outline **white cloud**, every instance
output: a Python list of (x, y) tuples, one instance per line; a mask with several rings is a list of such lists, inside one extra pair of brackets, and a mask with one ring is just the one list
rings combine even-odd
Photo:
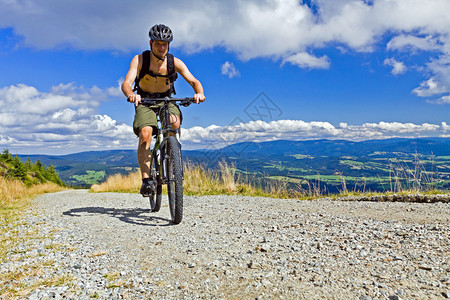
[(437, 102), (439, 104), (450, 104), (450, 96), (444, 96), (440, 98)]
[[(105, 92), (97, 88), (88, 88), (77, 87), (72, 84), (56, 86), (47, 93), (39, 91), (33, 87), (21, 84), (0, 89), (0, 145), (14, 153), (56, 153), (60, 154), (91, 150), (122, 149), (135, 149), (137, 140), (130, 126), (116, 121), (109, 116), (96, 114), (96, 109), (102, 100), (97, 97)], [(282, 120), (267, 122), (259, 120), (230, 126), (211, 125), (205, 128), (200, 127), (184, 128), (182, 136), (184, 149), (192, 149), (205, 148), (212, 144), (216, 147), (221, 147), (244, 141), (261, 142), (282, 139), (294, 140), (315, 139), (336, 139), (361, 140), (400, 137), (446, 136), (450, 130), (450, 126), (443, 122), (439, 125), (426, 123), (421, 124), (390, 122), (367, 123), (360, 125), (352, 125), (342, 122), (335, 126), (328, 122), (307, 122), (300, 120)], [(130, 115), (134, 111), (130, 105)], [(443, 101), (449, 101), (446, 97)]]
[(442, 47), (442, 43), (439, 38), (434, 37), (430, 35), (423, 37), (418, 37), (410, 34), (406, 35), (402, 34), (394, 37), (387, 44), (387, 49), (391, 50), (412, 51), (416, 50), (431, 51), (439, 51)]
[(303, 52), (302, 52), (291, 56), (285, 59), (284, 62), (288, 62), (301, 68), (322, 69), (328, 69), (330, 65), (330, 62), (328, 57), (327, 56), (317, 57), (307, 53)]
[(119, 97), (123, 97), (123, 93), (120, 87), (120, 86), (123, 81), (123, 79), (120, 83), (120, 85), (116, 87), (111, 87), (106, 89), (106, 91), (107, 95), (112, 96)]
[[(128, 2), (100, 0), (88, 2), (84, 1), (66, 1), (34, 0), (20, 1), (0, 0), (0, 28), (12, 28), (16, 34), (22, 37), (19, 44), (40, 49), (50, 49), (66, 47), (86, 50), (105, 49), (124, 51), (139, 50), (148, 46), (147, 35), (150, 26), (157, 23), (165, 23), (173, 28), (174, 34), (173, 47), (181, 48), (187, 52), (197, 52), (216, 47), (221, 47), (235, 54), (243, 61), (255, 58), (265, 57), (284, 62), (288, 62), (303, 68), (329, 68), (330, 58), (313, 54), (315, 50), (327, 47), (364, 52), (385, 48), (389, 51), (432, 51), (433, 57), (421, 68), (427, 77), (414, 92), (418, 96), (426, 97), (433, 96), (439, 97), (450, 92), (450, 17), (450, 0), (379, 0), (375, 1), (355, 0), (321, 0), (309, 1), (287, 0), (250, 0), (246, 1), (194, 0), (190, 1), (172, 0), (167, 6), (153, 0), (136, 0), (131, 6)], [(398, 75), (405, 70), (400, 63), (394, 66), (393, 73)], [(384, 37), (390, 37), (390, 41), (380, 47)], [(437, 84), (437, 88), (429, 88), (430, 79)], [(306, 4), (313, 2), (314, 10)]]
[(0, 14), (0, 27), (13, 27), (16, 33), (23, 36), (25, 44), (44, 49), (67, 45), (83, 49), (138, 49), (147, 44), (145, 40), (150, 26), (157, 23), (166, 23), (174, 29), (174, 46), (182, 45), (194, 52), (217, 46), (222, 46), (238, 54), (245, 59), (263, 56), (284, 56), (289, 53), (297, 53), (309, 47), (321, 46), (330, 42), (338, 42), (355, 49), (367, 51), (373, 47), (383, 33), (390, 31), (399, 32), (399, 36), (410, 36), (414, 33), (435, 35), (448, 34), (450, 22), (446, 12), (450, 11), (450, 3), (446, 0), (411, 1), (397, 0), (379, 0), (370, 5), (367, 1), (349, 0), (315, 0), (319, 13), (315, 15), (310, 7), (295, 0), (252, 0), (244, 1), (194, 0), (189, 2), (174, 0), (168, 5), (158, 5), (158, 2), (145, 0), (134, 1), (132, 6), (124, 2), (100, 0), (94, 2), (72, 1), (55, 5), (54, 1), (44, 0), (32, 0), (20, 2), (1, 0), (2, 10)]
[(69, 108), (66, 108), (66, 109), (58, 111), (53, 114), (52, 119), (57, 120), (61, 122), (67, 123), (73, 120), (73, 119), (76, 115), (76, 111), (73, 110)]
[(8, 136), (4, 135), (0, 135), (0, 145), (10, 145), (17, 142), (16, 140)]
[(450, 126), (443, 122), (439, 125), (426, 123), (422, 124), (391, 122), (367, 123), (360, 125), (351, 125), (341, 122), (338, 127), (326, 122), (307, 122), (299, 120), (280, 120), (271, 122), (257, 121), (252, 121), (232, 126), (220, 126), (212, 125), (205, 128), (199, 127), (195, 127), (188, 129), (184, 129), (182, 137), (184, 149), (208, 148), (213, 144), (215, 149), (241, 142), (261, 142), (281, 139), (292, 140), (319, 139), (344, 139), (356, 141), (400, 137), (409, 138), (445, 136), (445, 133), (450, 130)]
[(234, 64), (229, 62), (230, 61), (226, 61), (222, 66), (221, 69), (221, 73), (224, 75), (228, 76), (230, 79), (235, 77), (240, 76), (240, 71), (235, 68)]
[(447, 90), (439, 84), (434, 77), (431, 78), (421, 83), (420, 85), (421, 86), (414, 89), (413, 92), (419, 96), (424, 97), (431, 96), (437, 94), (443, 93)]
[[(136, 143), (135, 137), (131, 127), (125, 124), (119, 123), (108, 116), (95, 114), (100, 101), (104, 100), (108, 93), (96, 87), (88, 89), (71, 84), (54, 86), (49, 93), (39, 92), (36, 88), (22, 84), (0, 88), (0, 130), (2, 134), (0, 138), (0, 144), (7, 148), (20, 153), (41, 152), (50, 153), (54, 152), (61, 153), (70, 153), (78, 151), (91, 150), (134, 148)], [(129, 113), (133, 113), (131, 107)]]
[(446, 125), (448, 124), (446, 122), (442, 122), (441, 125), (443, 129), (444, 132), (446, 132), (450, 131), (450, 125)]
[(450, 104), (450, 96), (448, 95), (446, 96), (442, 96), (441, 98), (434, 100), (427, 100), (428, 103), (435, 104)]
[(396, 60), (393, 58), (388, 58), (390, 59), (386, 59), (385, 58), (384, 65), (393, 67), (392, 68), (391, 72), (393, 75), (397, 75), (402, 74), (406, 72), (407, 68), (403, 62), (400, 62)]

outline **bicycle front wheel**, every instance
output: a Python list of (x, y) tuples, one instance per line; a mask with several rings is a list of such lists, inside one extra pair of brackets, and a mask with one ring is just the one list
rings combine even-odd
[(178, 224), (181, 222), (183, 213), (183, 187), (181, 151), (180, 145), (176, 138), (172, 136), (169, 136), (166, 142), (166, 155), (165, 159), (167, 174), (167, 181), (169, 204), (171, 217), (173, 224)]

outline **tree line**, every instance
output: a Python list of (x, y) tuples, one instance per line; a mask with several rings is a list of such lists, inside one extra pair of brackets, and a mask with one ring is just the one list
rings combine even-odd
[(64, 186), (64, 184), (55, 170), (53, 165), (47, 166), (43, 165), (39, 159), (32, 163), (29, 157), (24, 163), (18, 156), (12, 156), (9, 150), (5, 149), (0, 156), (0, 176), (3, 176), (7, 178), (16, 179), (22, 181), (26, 185), (30, 185), (51, 182), (55, 183), (61, 186)]

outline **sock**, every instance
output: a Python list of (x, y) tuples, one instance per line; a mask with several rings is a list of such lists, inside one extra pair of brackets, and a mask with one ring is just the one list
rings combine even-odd
[(144, 184), (148, 185), (149, 183), (149, 178), (143, 178), (142, 181)]

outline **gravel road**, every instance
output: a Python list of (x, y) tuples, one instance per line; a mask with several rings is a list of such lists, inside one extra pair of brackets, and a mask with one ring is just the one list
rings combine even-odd
[[(39, 271), (23, 279), (23, 296), (28, 299), (214, 299), (444, 299), (450, 297), (450, 267), (449, 263), (450, 205), (448, 201), (432, 203), (371, 202), (365, 201), (333, 201), (329, 199), (306, 201), (236, 196), (185, 196), (184, 218), (181, 224), (172, 226), (165, 196), (160, 213), (150, 213), (147, 199), (135, 194), (113, 193), (92, 194), (84, 190), (72, 190), (36, 197), (34, 206), (16, 228), (25, 239), (8, 256), (8, 260), (0, 265), (0, 273), (5, 273), (31, 269), (39, 264)], [(45, 279), (60, 283), (56, 286), (42, 287)]]

